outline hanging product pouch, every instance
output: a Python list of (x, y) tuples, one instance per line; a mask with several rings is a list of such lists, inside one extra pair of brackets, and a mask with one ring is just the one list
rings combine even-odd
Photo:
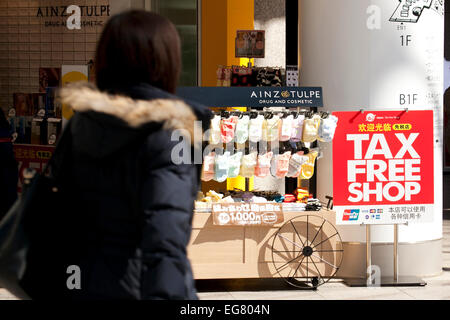
[(211, 125), (209, 143), (212, 145), (217, 145), (222, 143), (221, 136), (221, 118), (219, 115), (215, 115), (211, 121)]
[(215, 157), (215, 153), (213, 152), (208, 155), (207, 154), (204, 158), (202, 173), (202, 181), (209, 181), (213, 179), (214, 179), (214, 173)]
[(254, 143), (257, 143), (261, 141), (263, 128), (264, 116), (259, 114), (256, 118), (252, 119), (250, 119), (249, 132), (249, 140)]
[(229, 163), (230, 152), (226, 151), (223, 155), (216, 155), (215, 160), (215, 171), (214, 180), (218, 182), (224, 182), (227, 178), (228, 177)]
[(222, 119), (221, 126), (221, 133), (222, 141), (227, 144), (233, 141), (233, 140), (235, 136), (235, 132), (236, 126), (238, 119), (236, 116), (231, 116), (230, 118), (226, 119)]
[(277, 116), (273, 116), (272, 118), (268, 119), (265, 120), (263, 124), (263, 134), (262, 140), (270, 142), (278, 139), (279, 134), (279, 130), (280, 118)]
[(318, 129), (321, 121), (321, 117), (318, 115), (314, 115), (313, 118), (309, 119), (305, 119), (303, 129), (303, 134), (302, 141), (304, 142), (311, 143), (317, 141)]
[(250, 119), (248, 115), (244, 115), (242, 118), (238, 119), (238, 123), (237, 121), (235, 136), (236, 136), (235, 141), (239, 144), (243, 144), (248, 140), (249, 136), (249, 125)]
[(262, 140), (267, 141), (268, 141), (268, 126), (267, 119), (264, 119), (263, 123), (262, 124)]
[(314, 174), (315, 162), (316, 159), (318, 155), (318, 151), (312, 151), (306, 156), (308, 157), (308, 161), (303, 164), (301, 168), (301, 171), (300, 178), (306, 180), (311, 179)]
[(294, 117), (291, 115), (290, 115), (285, 118), (284, 118), (280, 121), (281, 123), (279, 133), (279, 141), (287, 141), (291, 139), (292, 134)]
[(337, 127), (338, 119), (336, 116), (331, 115), (328, 118), (322, 119), (318, 131), (318, 140), (324, 142), (330, 142), (333, 140), (335, 132)]
[(277, 167), (276, 173), (276, 177), (280, 179), (285, 178), (288, 172), (290, 159), (291, 157), (291, 152), (289, 151), (283, 154), (278, 156)]
[(282, 154), (274, 156), (272, 158), (270, 171), (272, 176), (279, 179), (285, 178), (288, 172), (289, 166), (289, 161), (291, 156), (291, 152), (289, 151)]
[(229, 157), (228, 162), (228, 178), (235, 178), (239, 176), (241, 164), (241, 161), (243, 153), (242, 152), (238, 152), (233, 155)]
[(255, 169), (255, 176), (260, 178), (264, 178), (268, 176), (270, 174), (271, 162), (273, 156), (273, 152), (269, 152), (263, 155), (258, 155), (258, 160), (257, 165)]
[(305, 118), (305, 116), (303, 115), (299, 115), (297, 119), (296, 117), (292, 122), (293, 126), (292, 128), (291, 141), (294, 142), (298, 142), (302, 141), (303, 133), (303, 129)]
[(308, 157), (303, 155), (303, 152), (299, 152), (292, 155), (292, 156), (289, 162), (289, 168), (288, 172), (287, 177), (296, 178), (298, 178), (301, 172), (302, 166), (305, 163), (310, 159)]
[(253, 177), (255, 174), (255, 167), (257, 163), (257, 152), (253, 152), (251, 153), (242, 157), (242, 158), (240, 170), (240, 174), (242, 177), (249, 178)]

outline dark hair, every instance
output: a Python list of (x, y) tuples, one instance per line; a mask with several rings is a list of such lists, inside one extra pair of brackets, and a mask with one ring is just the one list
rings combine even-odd
[(119, 93), (124, 89), (137, 84), (146, 83), (172, 93), (175, 92), (181, 70), (181, 47), (179, 35), (174, 25), (166, 18), (155, 13), (139, 10), (132, 10), (113, 16), (105, 26), (97, 47), (96, 60), (96, 82), (99, 90), (114, 93)]

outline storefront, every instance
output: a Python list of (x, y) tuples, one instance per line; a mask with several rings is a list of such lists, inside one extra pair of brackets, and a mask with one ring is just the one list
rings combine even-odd
[[(360, 1), (356, 4), (347, 1), (309, 0), (296, 1), (276, 0), (112, 0), (71, 2), (81, 10), (80, 29), (72, 28), (66, 1), (0, 1), (0, 105), (8, 115), (15, 134), (16, 153), (22, 169), (27, 166), (40, 170), (51, 154), (62, 126), (72, 112), (53, 99), (54, 88), (69, 82), (93, 79), (92, 73), (96, 43), (104, 24), (111, 15), (132, 8), (157, 11), (176, 23), (183, 43), (183, 69), (180, 86), (222, 87), (210, 94), (216, 102), (208, 104), (207, 94), (200, 97), (216, 112), (205, 147), (214, 146), (203, 153), (204, 162), (202, 190), (196, 203), (191, 243), (188, 249), (195, 277), (199, 279), (284, 277), (295, 285), (318, 286), (333, 277), (356, 278), (366, 276), (366, 226), (372, 223), (361, 218), (356, 225), (342, 225), (342, 215), (332, 210), (333, 187), (340, 186), (333, 178), (333, 157), (339, 156), (339, 151), (333, 151), (333, 136), (342, 123), (332, 112), (347, 111), (357, 116), (392, 110), (403, 112), (425, 110), (434, 110), (433, 162), (434, 178), (434, 196), (428, 222), (398, 226), (398, 264), (400, 275), (429, 276), (441, 273), (443, 110), (442, 95), (443, 45), (443, 3), (435, 1), (411, 18), (404, 17), (396, 1)], [(394, 224), (372, 226), (372, 264), (379, 266), (385, 276), (392, 276), (393, 228)], [(192, 96), (193, 89), (181, 88), (179, 94)], [(226, 104), (225, 100), (234, 100), (235, 104)], [(244, 103), (253, 99), (254, 105)]]

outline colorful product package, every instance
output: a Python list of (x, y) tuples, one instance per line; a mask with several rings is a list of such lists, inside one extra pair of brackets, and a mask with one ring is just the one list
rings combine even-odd
[(255, 170), (255, 176), (260, 178), (264, 178), (268, 176), (270, 174), (271, 162), (273, 156), (273, 152), (267, 152), (266, 154), (262, 154), (258, 155), (258, 161)]
[(241, 161), (243, 154), (242, 152), (236, 152), (235, 154), (231, 155), (228, 159), (229, 164), (228, 169), (228, 178), (235, 178), (239, 176), (241, 164)]
[(253, 177), (255, 174), (255, 168), (257, 163), (257, 159), (258, 155), (256, 151), (251, 153), (243, 156), (241, 163), (240, 174), (242, 177), (249, 178)]
[(281, 119), (281, 123), (279, 133), (279, 141), (287, 141), (291, 139), (293, 127), (293, 123), (294, 119), (293, 115), (290, 115), (285, 118)]
[(232, 116), (227, 119), (222, 119), (221, 124), (221, 133), (222, 141), (227, 144), (233, 141), (233, 140), (235, 136), (235, 131), (238, 120), (238, 117), (234, 116)]
[(205, 156), (204, 159), (202, 171), (202, 175), (201, 180), (204, 181), (211, 181), (214, 177), (215, 154), (216, 153), (212, 152), (211, 153)]
[(338, 119), (336, 116), (333, 115), (321, 120), (321, 122), (318, 131), (318, 140), (324, 142), (330, 142), (333, 140), (335, 132), (337, 127)]
[(303, 127), (303, 134), (302, 141), (304, 142), (311, 143), (316, 141), (318, 136), (318, 130), (320, 125), (321, 119), (320, 115), (315, 115), (311, 118), (307, 119), (305, 119)]

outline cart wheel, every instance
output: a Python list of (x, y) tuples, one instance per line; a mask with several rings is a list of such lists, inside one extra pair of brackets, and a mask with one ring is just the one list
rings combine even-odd
[(272, 262), (278, 275), (291, 285), (303, 289), (315, 289), (319, 286), (327, 282), (335, 276), (340, 267), (343, 257), (343, 250), (341, 238), (336, 228), (327, 220), (317, 215), (303, 215), (288, 221), (278, 230), (273, 239), (272, 248)]

